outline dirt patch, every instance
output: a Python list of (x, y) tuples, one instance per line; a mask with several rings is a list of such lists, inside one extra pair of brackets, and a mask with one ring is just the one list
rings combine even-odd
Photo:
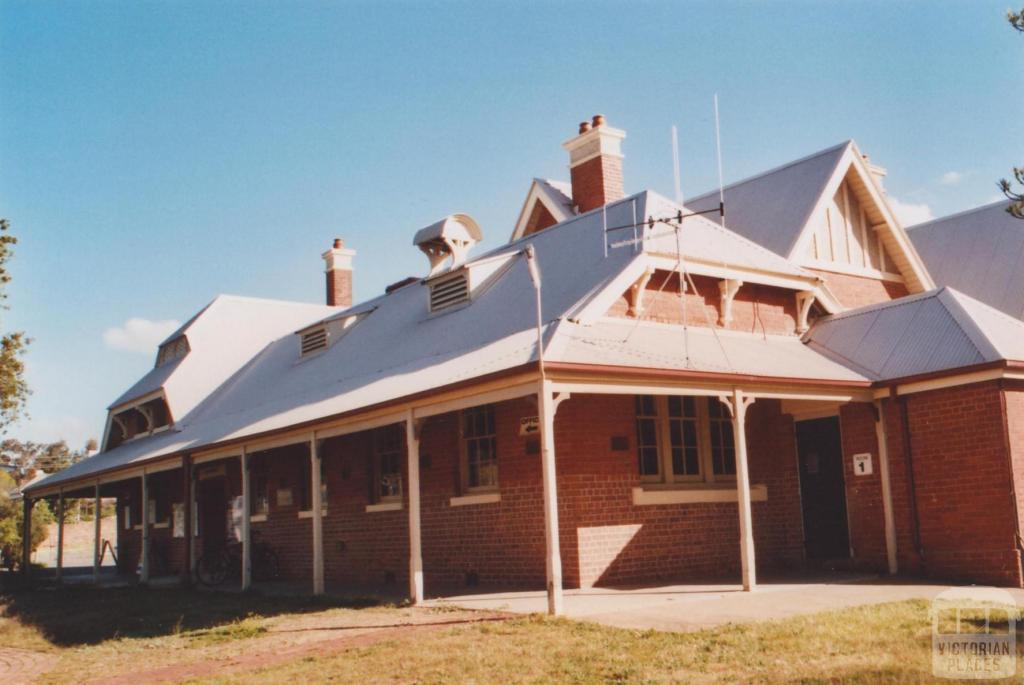
[(18, 685), (31, 682), (39, 675), (45, 672), (58, 658), (54, 655), (36, 651), (23, 649), (0, 647), (0, 681), (6, 685)]
[[(259, 648), (246, 650), (244, 654), (228, 655), (210, 655), (205, 659), (175, 664), (159, 668), (131, 672), (90, 681), (85, 685), (135, 685), (139, 683), (153, 683), (176, 682), (208, 676), (249, 671), (281, 664), (308, 656), (322, 656), (329, 653), (367, 646), (389, 639), (402, 638), (427, 632), (463, 627), (481, 623), (507, 620), (513, 617), (508, 614), (482, 612), (449, 617), (425, 614), (419, 620), (401, 623), (366, 625), (332, 624), (328, 621), (287, 621), (270, 629), (267, 636), (258, 640)], [(285, 635), (298, 636), (291, 646), (281, 648), (281, 637)], [(345, 633), (344, 637), (338, 637), (339, 632)]]

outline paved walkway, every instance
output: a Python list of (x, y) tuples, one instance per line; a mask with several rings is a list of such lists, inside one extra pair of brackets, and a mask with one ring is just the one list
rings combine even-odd
[[(923, 584), (866, 577), (849, 577), (821, 582), (772, 582), (760, 584), (754, 592), (745, 593), (740, 586), (727, 584), (679, 585), (625, 589), (592, 588), (566, 591), (564, 601), (566, 616), (624, 628), (686, 632), (728, 624), (779, 619), (855, 606), (913, 599), (930, 600), (950, 585)], [(458, 607), (523, 613), (546, 612), (546, 594), (542, 591), (528, 592), (503, 592), (469, 595), (452, 595), (429, 600), (426, 605), (453, 605)], [(1009, 589), (1019, 605), (1024, 606), (1024, 590)]]

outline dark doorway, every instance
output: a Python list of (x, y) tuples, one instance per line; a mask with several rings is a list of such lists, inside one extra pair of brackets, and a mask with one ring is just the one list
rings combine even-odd
[(816, 419), (796, 422), (797, 446), (799, 461), (802, 506), (807, 558), (817, 560), (844, 559), (849, 557), (849, 539), (839, 419), (835, 417)]
[(221, 476), (197, 481), (196, 495), (198, 503), (199, 532), (202, 540), (202, 552), (205, 556), (225, 549), (227, 534), (227, 502), (226, 479)]

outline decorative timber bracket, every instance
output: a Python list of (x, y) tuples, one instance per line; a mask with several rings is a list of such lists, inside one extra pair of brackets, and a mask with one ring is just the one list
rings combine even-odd
[(809, 326), (808, 319), (811, 308), (816, 298), (814, 291), (801, 291), (796, 293), (795, 297), (796, 299), (797, 312), (796, 333), (802, 334), (809, 330)]
[(719, 287), (721, 295), (721, 301), (719, 325), (725, 326), (732, 322), (732, 307), (733, 301), (739, 289), (743, 284), (743, 280), (733, 279), (725, 279), (719, 282)]
[(643, 273), (630, 287), (628, 294), (629, 307), (627, 313), (628, 316), (635, 318), (641, 316), (644, 310), (644, 305), (643, 300), (646, 287), (654, 273), (653, 268), (648, 268)]

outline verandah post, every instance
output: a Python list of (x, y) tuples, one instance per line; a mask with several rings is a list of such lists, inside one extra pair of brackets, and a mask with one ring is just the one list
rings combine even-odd
[(252, 583), (251, 542), (251, 521), (250, 517), (251, 505), (251, 489), (249, 456), (246, 448), (243, 444), (240, 456), (242, 491), (241, 536), (242, 552), (241, 575), (241, 587), (243, 591), (250, 589)]
[(101, 537), (101, 520), (99, 516), (101, 503), (100, 494), (100, 484), (97, 480), (94, 490), (94, 544), (93, 567), (93, 579), (95, 583), (99, 583), (100, 579)]
[(736, 450), (737, 480), (742, 578), (743, 591), (751, 591), (756, 589), (756, 564), (752, 522), (752, 513), (745, 422), (747, 408), (755, 399), (747, 396), (739, 389), (734, 387), (731, 399), (721, 398), (731, 412), (733, 421), (733, 430)]
[(888, 572), (895, 575), (898, 570), (896, 532), (893, 507), (887, 444), (887, 432), (885, 424), (884, 408), (881, 400), (876, 400), (874, 404), (875, 412), (875, 427), (879, 458), (879, 463), (885, 532)]
[(407, 452), (409, 525), (410, 563), (410, 599), (414, 605), (421, 603), (424, 598), (424, 590), (421, 539), (419, 462), (420, 442), (419, 432), (413, 410), (409, 409), (406, 421), (406, 440)]
[(63, 488), (60, 488), (58, 497), (57, 516), (57, 536), (56, 567), (55, 576), (58, 583), (62, 582), (63, 561), (64, 524), (65, 504), (65, 500)]
[[(143, 584), (148, 583), (150, 578), (150, 542), (149, 531), (150, 525), (149, 508), (148, 475), (144, 470), (141, 477), (142, 499), (142, 552), (141, 569), (139, 581)], [(99, 521), (99, 500), (97, 497), (97, 503), (96, 520)]]
[(312, 534), (313, 544), (313, 595), (323, 595), (325, 590), (324, 571), (322, 515), (321, 463), (315, 431), (311, 436), (310, 443), (311, 475)]
[(23, 502), (22, 559), (21, 571), (25, 579), (30, 577), (31, 555), (31, 522), (33, 502), (27, 495), (23, 494)]
[(182, 458), (182, 470), (183, 490), (182, 495), (183, 505), (183, 549), (184, 561), (181, 572), (181, 584), (187, 586), (191, 584), (192, 576), (192, 516), (191, 492), (192, 472), (191, 456), (186, 454)]
[(563, 609), (562, 567), (561, 563), (557, 493), (554, 433), (554, 420), (557, 404), (548, 381), (541, 381), (538, 403), (542, 450), (542, 476), (546, 553), (546, 568), (548, 611), (550, 615), (562, 615)]

